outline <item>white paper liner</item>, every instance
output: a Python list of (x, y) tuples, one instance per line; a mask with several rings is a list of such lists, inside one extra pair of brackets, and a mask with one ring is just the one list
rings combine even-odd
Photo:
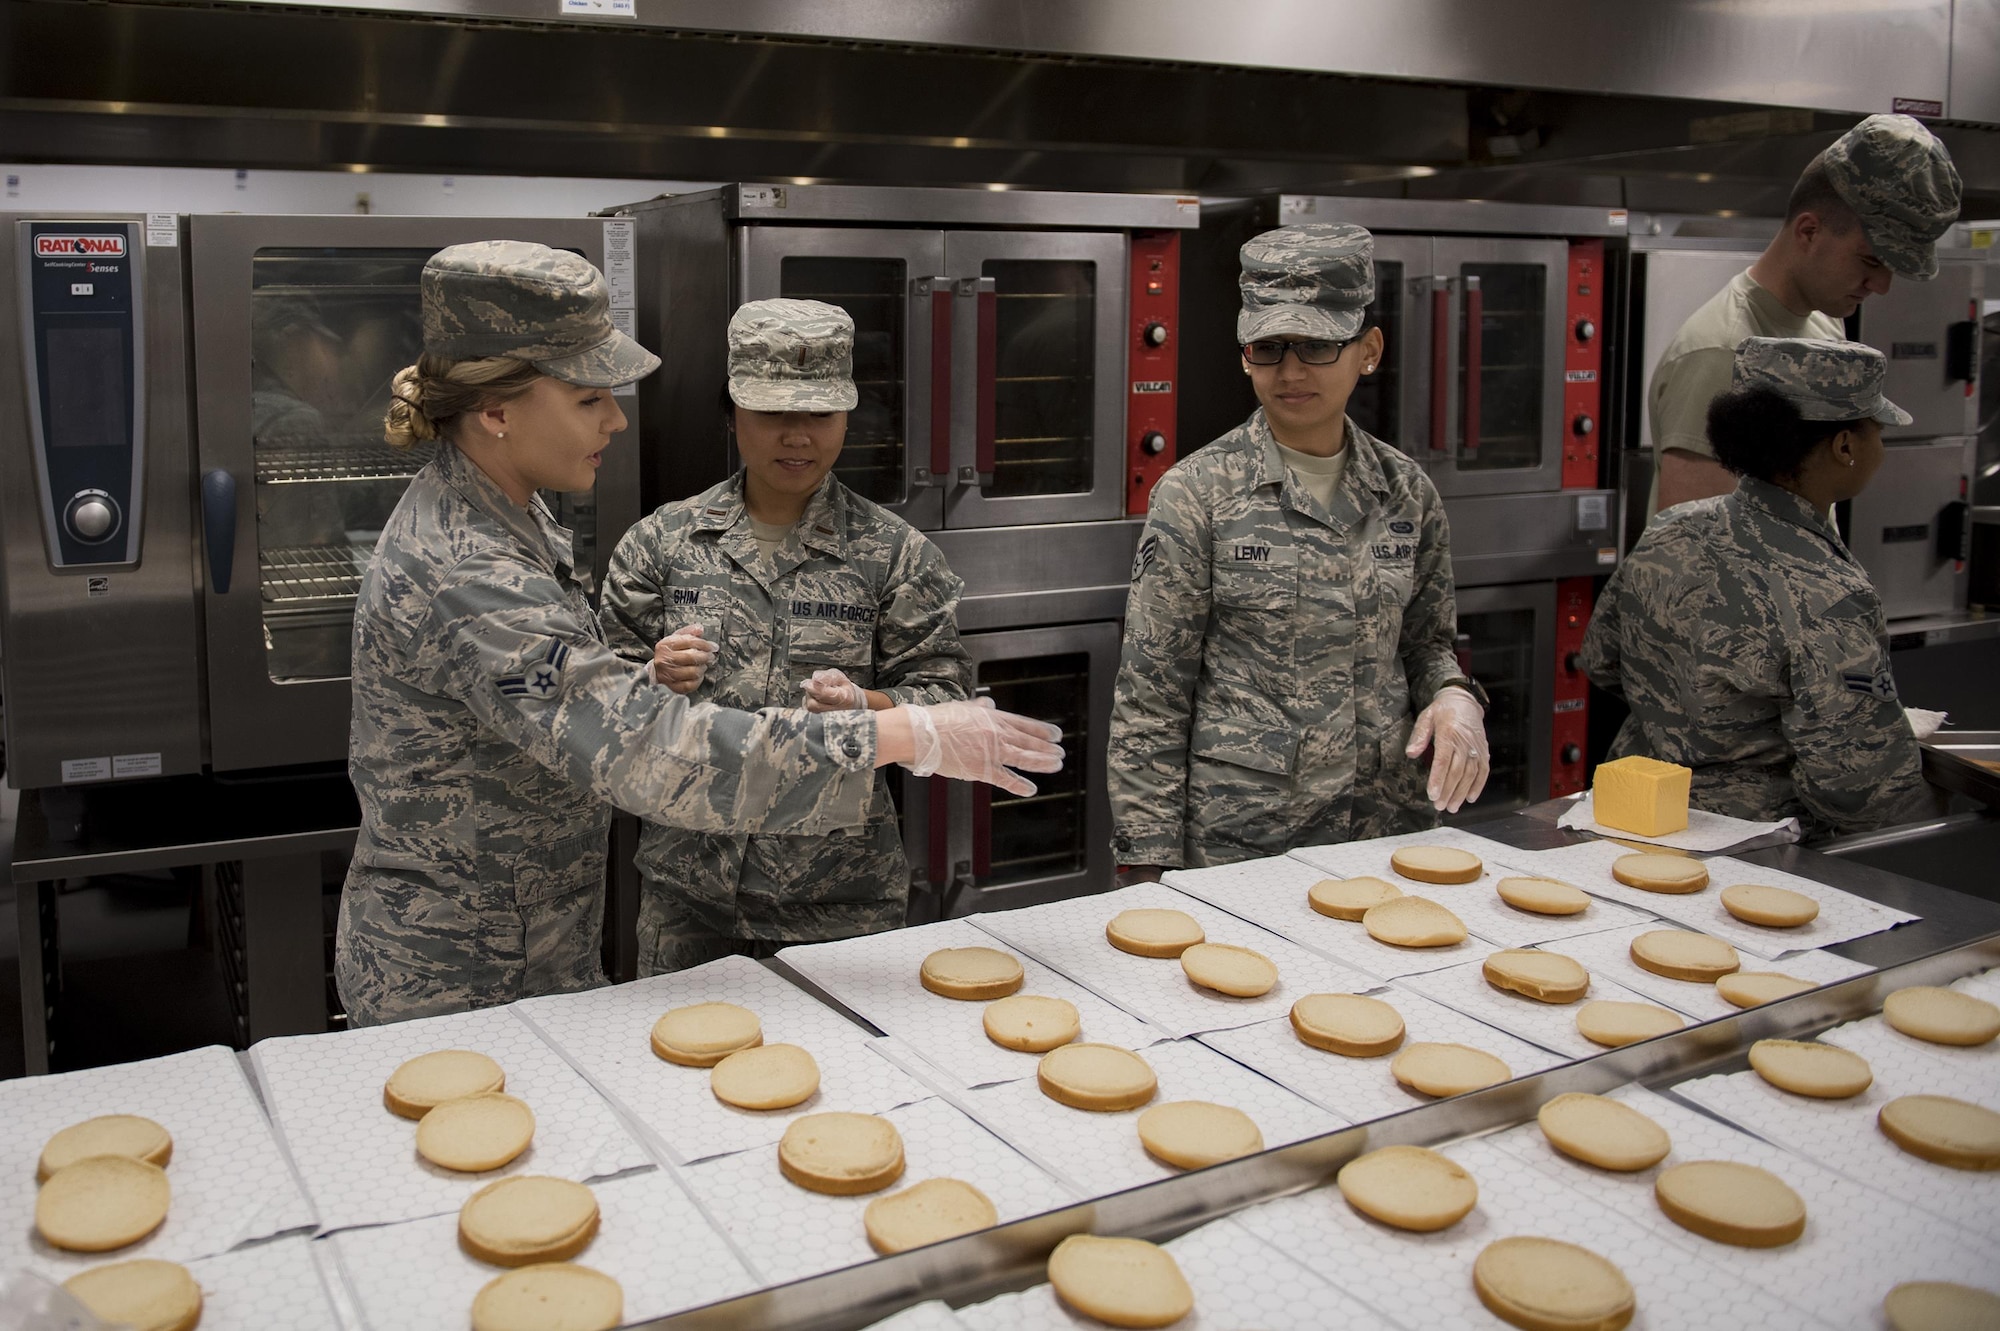
[[(1496, 885), (1503, 877), (1540, 876), (1535, 869), (1517, 866), (1524, 853), (1497, 842), (1454, 828), (1442, 828), (1361, 842), (1300, 848), (1290, 856), (1336, 877), (1374, 876), (1397, 885), (1407, 895), (1425, 896), (1455, 911), (1471, 933), (1500, 947), (1523, 947), (1633, 923), (1646, 916), (1617, 907), (1593, 905), (1574, 916), (1547, 916), (1516, 909), (1499, 898)], [(1430, 884), (1404, 877), (1393, 870), (1391, 862), (1394, 851), (1409, 846), (1434, 846), (1465, 850), (1479, 857), (1483, 865), (1480, 878), (1465, 884)]]
[(967, 1331), (967, 1324), (959, 1319), (945, 1302), (934, 1300), (916, 1305), (871, 1325), (864, 1331)]
[[(1593, 1001), (1649, 1002), (1647, 998), (1593, 971), (1587, 994), (1569, 1004), (1547, 1004), (1494, 988), (1483, 976), (1481, 962), (1396, 981), (1395, 988), (1414, 991), (1546, 1049), (1580, 1060), (1607, 1051), (1584, 1037), (1576, 1028), (1576, 1016), (1584, 1005)], [(1569, 956), (1563, 942), (1540, 949)]]
[[(1972, 1047), (1945, 1046), (1922, 1041), (1896, 1030), (1878, 1015), (1830, 1029), (1818, 1037), (1821, 1041), (1851, 1050), (1867, 1059), (1878, 1083), (1896, 1094), (1950, 1094), (2000, 1111), (2000, 1039)], [(1962, 1092), (1930, 1090), (1942, 1081), (1965, 1088)]]
[[(1240, 1109), (1257, 1123), (1266, 1150), (1339, 1129), (1343, 1122), (1320, 1107), (1194, 1040), (1178, 1040), (1138, 1051), (1153, 1069), (1159, 1087), (1148, 1104), (1128, 1111), (1104, 1112), (1073, 1109), (1045, 1096), (1034, 1078), (945, 1094), (974, 1118), (1083, 1197), (1101, 1196), (1183, 1173), (1154, 1159), (1141, 1146), (1136, 1123), (1147, 1107), (1178, 1100), (1203, 1100)], [(893, 1042), (885, 1042), (888, 1053), (895, 1054)]]
[(1366, 975), (1384, 981), (1403, 975), (1439, 969), (1487, 954), (1493, 944), (1476, 936), (1447, 947), (1403, 948), (1376, 941), (1359, 922), (1337, 920), (1314, 911), (1306, 898), (1310, 888), (1330, 874), (1287, 855), (1224, 866), (1167, 872), (1162, 882)]
[[(1377, 985), (1375, 979), (1325, 958), (1221, 910), (1159, 884), (1142, 884), (1104, 894), (1071, 899), (1015, 911), (975, 915), (972, 922), (1004, 943), (1030, 955), (1134, 1015), (1176, 1037), (1252, 1023), (1285, 1014), (1298, 996), (1318, 992), (1363, 992)], [(1177, 909), (1197, 919), (1209, 941), (1257, 950), (1275, 964), (1280, 978), (1272, 991), (1258, 998), (1233, 998), (1192, 984), (1177, 959), (1134, 956), (1112, 947), (1105, 935), (1106, 924), (1121, 911), (1142, 908)]]
[(1761, 1137), (1974, 1234), (1992, 1234), (1994, 1217), (2000, 1214), (2000, 1171), (1972, 1172), (1939, 1165), (1906, 1153), (1880, 1132), (1876, 1120), (1882, 1106), (1903, 1094), (1928, 1093), (1992, 1104), (1992, 1086), (1971, 1075), (1937, 1076), (1918, 1085), (1886, 1085), (1880, 1068), (1875, 1083), (1859, 1095), (1845, 1100), (1821, 1100), (1793, 1095), (1771, 1086), (1753, 1071), (1702, 1078), (1673, 1086), (1672, 1094)]
[[(1200, 1041), (1315, 1103), (1349, 1123), (1362, 1123), (1435, 1101), (1401, 1085), (1390, 1072), (1395, 1052), (1371, 1058), (1352, 1058), (1308, 1046), (1298, 1039), (1288, 1018), (1201, 1036)], [(1563, 1064), (1566, 1059), (1410, 991), (1393, 989), (1372, 995), (1396, 1008), (1405, 1020), (1405, 1044), (1421, 1042), (1456, 1043), (1478, 1048), (1503, 1060), (1516, 1078)]]
[[(1253, 1326), (1262, 1331), (1393, 1331), (1396, 1325), (1350, 1297), (1318, 1273), (1267, 1244), (1230, 1219), (1223, 1218), (1164, 1244), (1193, 1292), (1194, 1312), (1170, 1325), (1173, 1331), (1229, 1331)], [(1046, 1283), (959, 1310), (959, 1322), (973, 1331), (1098, 1331), (1106, 1324), (1070, 1310)]]
[(340, 1265), (337, 1249), (331, 1236), (320, 1236), (311, 1240), (307, 1246), (340, 1331), (366, 1331), (354, 1294)]
[[(201, 1331), (340, 1331), (341, 1326), (311, 1249), (313, 1241), (301, 1235), (257, 1244), (188, 1264), (188, 1269), (202, 1290), (203, 1305), (199, 1324)], [(119, 1255), (101, 1255), (117, 1261)]]
[[(516, 1174), (548, 1174), (582, 1181), (650, 1163), (650, 1158), (613, 1110), (511, 1006), (327, 1034), (267, 1039), (250, 1052), (277, 1128), (318, 1210), (321, 1233), (354, 1225), (391, 1223), (456, 1210), (470, 1194), (494, 1179)], [(535, 1133), (529, 1149), (501, 1169), (473, 1175), (441, 1169), (415, 1153), (416, 1122), (393, 1114), (383, 1104), (383, 1088), (397, 1067), (412, 1057), (444, 1049), (469, 1049), (491, 1056), (505, 1072), (505, 1092), (524, 1101), (535, 1114)]]
[[(1720, 996), (1714, 982), (1687, 981), (1660, 976), (1637, 965), (1630, 957), (1630, 945), (1637, 936), (1657, 930), (1682, 928), (1670, 922), (1656, 922), (1568, 940), (1551, 947), (1581, 962), (1596, 977), (1601, 975), (1651, 1000), (1700, 1022), (1739, 1014), (1744, 1011)], [(1872, 971), (1869, 966), (1817, 950), (1792, 954), (1776, 962), (1739, 953), (1744, 972), (1777, 972), (1818, 986), (1830, 984)]]
[(1586, 791), (1557, 819), (1560, 827), (1698, 852), (1713, 853), (1746, 847), (1746, 843), (1775, 844), (1798, 841), (1802, 830), (1796, 817), (1768, 822), (1750, 821), (1695, 808), (1689, 808), (1687, 829), (1657, 837), (1643, 836), (1598, 823), (1594, 820), (1594, 795)]
[[(592, 1184), (600, 1210), (600, 1232), (573, 1261), (616, 1279), (623, 1289), (625, 1322), (639, 1322), (750, 1292), (759, 1285), (669, 1170), (655, 1169)], [(456, 1212), (406, 1223), (344, 1230), (331, 1239), (368, 1331), (429, 1331), (468, 1326), (472, 1302), (481, 1288), (506, 1270), (471, 1257), (458, 1245)]]
[[(0, 1273), (24, 1266), (58, 1281), (108, 1261), (146, 1257), (184, 1262), (223, 1253), (245, 1242), (313, 1224), (313, 1214), (233, 1053), (216, 1045), (171, 1056), (61, 1074), (0, 1082), (0, 1251)], [(166, 1168), (172, 1196), (166, 1219), (148, 1238), (113, 1253), (70, 1253), (47, 1244), (35, 1231), (36, 1167), (43, 1147), (60, 1129), (107, 1114), (137, 1114), (158, 1122), (173, 1138), (173, 1153)]]
[[(1839, 1327), (1876, 1328), (1882, 1297), (1898, 1283), (1911, 1280), (1952, 1280), (2000, 1290), (2000, 1246), (1988, 1236), (1969, 1235), (1873, 1189), (1666, 1098), (1633, 1086), (1610, 1095), (1652, 1118), (1671, 1135), (1673, 1150), (1660, 1164), (1644, 1171), (1616, 1172), (1581, 1164), (1555, 1150), (1532, 1122), (1487, 1139), (1590, 1199), (1650, 1228), (1657, 1235)], [(1750, 1249), (1708, 1240), (1676, 1225), (1657, 1206), (1653, 1183), (1664, 1170), (1693, 1161), (1726, 1161), (1756, 1166), (1775, 1174), (1799, 1195), (1807, 1210), (1807, 1229), (1798, 1240), (1778, 1248)]]
[(811, 1192), (787, 1180), (780, 1171), (776, 1145), (702, 1162), (685, 1170), (687, 1183), (750, 1262), (765, 1285), (781, 1283), (874, 1260), (877, 1255), (866, 1238), (862, 1214), (871, 1202), (929, 1178), (950, 1177), (974, 1185), (992, 1201), (1003, 1224), (1066, 1206), (1079, 1199), (1068, 1189), (948, 1102), (934, 1098), (894, 1109), (881, 1116), (894, 1123), (904, 1143), (906, 1166), (903, 1177), (888, 1189), (860, 1196), (832, 1196)]
[[(924, 990), (918, 975), (927, 955), (942, 948), (995, 947), (995, 938), (963, 919), (831, 942), (788, 947), (778, 957), (885, 1033), (900, 1039), (958, 1084), (969, 1087), (1033, 1076), (1040, 1055), (1002, 1048), (987, 1037), (981, 1022), (988, 1002), (952, 1000)], [(1030, 957), (1017, 955), (1025, 974), (1020, 993), (1060, 998), (1075, 1004), (1081, 1020), (1080, 1040), (1138, 1049), (1167, 1037)]]
[(1635, 1290), (1636, 1313), (1629, 1325), (1639, 1331), (1666, 1331), (1670, 1328), (1808, 1328), (1820, 1323), (1767, 1291), (1682, 1248), (1661, 1241), (1653, 1231), (1616, 1210), (1582, 1196), (1489, 1141), (1472, 1140), (1444, 1150), (1473, 1176), (1479, 1188), (1478, 1206), (1455, 1225), (1432, 1234), (1401, 1231), (1362, 1217), (1330, 1186), (1250, 1209), (1237, 1218), (1246, 1228), (1298, 1260), (1314, 1265), (1349, 1294), (1406, 1327), (1445, 1331), (1489, 1331), (1501, 1325), (1480, 1303), (1472, 1279), (1473, 1262), (1484, 1247), (1502, 1237), (1537, 1236), (1578, 1244), (1617, 1265)]
[[(927, 1096), (925, 1088), (868, 1049), (869, 1033), (754, 960), (731, 956), (687, 970), (581, 993), (525, 1000), (517, 1008), (599, 1090), (614, 1101), (671, 1158), (683, 1163), (775, 1143), (795, 1118), (832, 1109), (875, 1114)], [(710, 1091), (710, 1070), (669, 1064), (651, 1052), (650, 1034), (659, 1017), (671, 1009), (707, 1001), (733, 1002), (758, 1014), (765, 1044), (795, 1043), (812, 1054), (822, 1076), (819, 1090), (799, 1107), (776, 1111), (750, 1111), (721, 1103)]]
[[(1711, 883), (1696, 894), (1651, 893), (1617, 882), (1610, 869), (1616, 859), (1638, 852), (1610, 841), (1598, 840), (1547, 851), (1525, 853), (1530, 871), (1569, 882), (1588, 892), (1728, 941), (1740, 950), (1767, 960), (1798, 951), (1817, 949), (1883, 931), (1920, 918), (1803, 877), (1721, 856), (1704, 859)], [(1748, 924), (1729, 914), (1719, 901), (1722, 889), (1744, 883), (1778, 887), (1808, 896), (1820, 903), (1820, 914), (1806, 925), (1782, 929)]]

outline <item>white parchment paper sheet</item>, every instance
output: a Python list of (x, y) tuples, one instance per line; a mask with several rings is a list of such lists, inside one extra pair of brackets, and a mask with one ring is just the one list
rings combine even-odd
[(1656, 837), (1646, 837), (1597, 823), (1594, 817), (1594, 794), (1586, 791), (1558, 818), (1558, 825), (1564, 828), (1698, 852), (1715, 853), (1729, 850), (1753, 841), (1763, 844), (1776, 844), (1799, 840), (1800, 826), (1795, 817), (1772, 822), (1754, 822), (1695, 808), (1688, 809), (1688, 826), (1685, 830)]
[[(1379, 983), (1374, 978), (1331, 961), (1222, 910), (1158, 884), (1143, 884), (1116, 891), (1018, 910), (974, 916), (972, 922), (1007, 945), (1027, 953), (1130, 1013), (1176, 1037), (1247, 1024), (1285, 1014), (1300, 995), (1319, 992), (1364, 992)], [(1176, 909), (1197, 919), (1210, 942), (1246, 947), (1262, 954), (1275, 964), (1280, 978), (1273, 990), (1258, 998), (1233, 998), (1192, 984), (1177, 959), (1138, 957), (1113, 948), (1104, 934), (1107, 923), (1122, 910), (1143, 908)]]
[(1807, 1328), (1819, 1325), (1811, 1316), (1687, 1250), (1661, 1241), (1653, 1231), (1611, 1208), (1585, 1198), (1490, 1142), (1476, 1140), (1451, 1146), (1444, 1152), (1472, 1174), (1480, 1189), (1477, 1207), (1446, 1230), (1424, 1234), (1397, 1230), (1362, 1217), (1330, 1186), (1260, 1206), (1240, 1214), (1240, 1224), (1300, 1261), (1313, 1264), (1349, 1294), (1408, 1327), (1444, 1331), (1490, 1331), (1501, 1324), (1480, 1303), (1471, 1280), (1474, 1260), (1486, 1245), (1505, 1236), (1538, 1236), (1579, 1244), (1617, 1265), (1634, 1288), (1637, 1308), (1630, 1326), (1641, 1331), (1726, 1327)]
[(903, 1041), (959, 1085), (974, 1086), (1033, 1076), (1040, 1055), (1002, 1048), (987, 1037), (981, 1022), (988, 1002), (953, 1000), (925, 990), (918, 978), (924, 958), (944, 948), (999, 947), (1016, 955), (1025, 970), (1021, 993), (1066, 999), (1077, 1007), (1081, 1023), (1080, 1040), (1140, 1049), (1167, 1036), (1037, 961), (1003, 945), (966, 920), (949, 921), (833, 942), (787, 947), (778, 957), (884, 1032)]
[[(1548, 1004), (1494, 988), (1483, 976), (1483, 961), (1397, 981), (1395, 987), (1413, 991), (1544, 1048), (1578, 1059), (1605, 1052), (1605, 1048), (1589, 1041), (1576, 1029), (1576, 1014), (1591, 1001), (1650, 1002), (1644, 997), (1593, 971), (1588, 992), (1582, 998), (1567, 1004)], [(1541, 950), (1567, 955), (1567, 939)]]
[[(268, 1039), (253, 1047), (252, 1058), (273, 1118), (317, 1208), (322, 1232), (354, 1225), (387, 1223), (455, 1211), (472, 1192), (501, 1176), (544, 1173), (582, 1181), (650, 1163), (650, 1158), (607, 1103), (509, 1006), (329, 1034)], [(499, 1170), (470, 1174), (438, 1168), (416, 1155), (416, 1122), (392, 1114), (383, 1104), (383, 1088), (397, 1067), (412, 1057), (442, 1049), (470, 1049), (494, 1058), (506, 1075), (505, 1091), (525, 1102), (536, 1115), (535, 1134), (528, 1151)]]
[[(1506, 877), (1539, 876), (1533, 868), (1513, 867), (1523, 853), (1503, 844), (1457, 829), (1441, 828), (1428, 831), (1347, 844), (1300, 848), (1291, 856), (1336, 877), (1374, 876), (1399, 886), (1405, 894), (1426, 897), (1444, 904), (1458, 914), (1471, 933), (1501, 947), (1522, 947), (1632, 923), (1643, 917), (1603, 902), (1573, 916), (1547, 916), (1515, 909), (1497, 896), (1497, 882)], [(1465, 884), (1430, 884), (1400, 876), (1390, 865), (1395, 850), (1410, 846), (1434, 846), (1466, 850), (1482, 859), (1481, 877)]]
[[(1229, 1331), (1253, 1326), (1261, 1331), (1378, 1331), (1391, 1331), (1395, 1324), (1353, 1299), (1313, 1271), (1258, 1238), (1229, 1218), (1199, 1228), (1166, 1244), (1194, 1295), (1194, 1311), (1169, 1325), (1173, 1331)], [(976, 1331), (1095, 1331), (1105, 1323), (1070, 1310), (1046, 1283), (960, 1310), (960, 1322)]]
[[(597, 1088), (617, 1103), (672, 1158), (683, 1163), (775, 1143), (796, 1117), (829, 1110), (875, 1113), (925, 1097), (926, 1089), (868, 1049), (869, 1033), (761, 964), (743, 957), (728, 957), (691, 969), (586, 992), (526, 1000), (518, 1008)], [(791, 1043), (808, 1050), (822, 1075), (819, 1090), (801, 1105), (787, 1110), (751, 1111), (724, 1104), (710, 1090), (710, 1070), (669, 1064), (652, 1053), (649, 1034), (659, 1017), (671, 1009), (708, 1001), (732, 1002), (758, 1014), (765, 1044)]]
[(702, 1162), (685, 1170), (686, 1181), (745, 1255), (765, 1284), (776, 1284), (873, 1260), (877, 1255), (867, 1240), (862, 1215), (871, 1202), (930, 1178), (951, 1177), (974, 1185), (992, 1201), (1003, 1224), (1068, 1205), (1077, 1200), (1071, 1191), (948, 1102), (934, 1098), (888, 1111), (883, 1117), (894, 1123), (904, 1143), (906, 1166), (903, 1177), (888, 1189), (861, 1196), (831, 1196), (807, 1191), (781, 1174), (775, 1145)]
[[(1600, 975), (1699, 1022), (1734, 1015), (1744, 1011), (1720, 996), (1714, 982), (1695, 982), (1664, 977), (1640, 967), (1630, 957), (1632, 939), (1653, 930), (1683, 928), (1670, 922), (1655, 922), (1562, 941), (1550, 948), (1570, 956), (1590, 970), (1594, 978)], [(1868, 973), (1872, 967), (1821, 951), (1795, 953), (1775, 962), (1740, 953), (1742, 971), (1777, 972), (1820, 986)]]
[[(1584, 1165), (1556, 1151), (1533, 1122), (1489, 1138), (1495, 1146), (1519, 1157), (1582, 1194), (1653, 1230), (1660, 1238), (1688, 1250), (1838, 1327), (1878, 1328), (1880, 1301), (1893, 1286), (1906, 1280), (1954, 1280), (2000, 1290), (2000, 1248), (1987, 1236), (1970, 1236), (1925, 1213), (1679, 1103), (1636, 1087), (1625, 1087), (1611, 1095), (1647, 1115), (1669, 1132), (1674, 1148), (1665, 1160), (1648, 1170), (1624, 1173)], [(1675, 1224), (1658, 1209), (1653, 1184), (1663, 1171), (1691, 1161), (1727, 1161), (1760, 1167), (1776, 1175), (1799, 1195), (1807, 1210), (1807, 1229), (1798, 1240), (1778, 1248), (1749, 1249), (1707, 1240)]]
[[(58, 1281), (107, 1261), (147, 1257), (184, 1262), (221, 1253), (251, 1240), (314, 1224), (313, 1213), (233, 1052), (216, 1045), (166, 1057), (73, 1072), (0, 1082), (0, 1270), (25, 1266)], [(156, 1121), (173, 1137), (173, 1154), (166, 1168), (172, 1197), (165, 1222), (150, 1236), (115, 1253), (73, 1254), (46, 1244), (35, 1231), (36, 1168), (43, 1146), (60, 1130), (95, 1116), (133, 1113)]]
[[(616, 1279), (624, 1290), (624, 1321), (634, 1323), (749, 1292), (759, 1284), (669, 1171), (654, 1169), (592, 1184), (600, 1210), (600, 1232), (573, 1261)], [(458, 1244), (455, 1213), (402, 1224), (345, 1230), (331, 1239), (368, 1331), (428, 1331), (469, 1325), (470, 1306), (481, 1288), (506, 1270), (468, 1256)]]
[(299, 1235), (251, 1245), (187, 1265), (203, 1291), (200, 1331), (336, 1331), (340, 1325), (307, 1236)]
[(1177, 1100), (1203, 1100), (1240, 1109), (1255, 1120), (1267, 1149), (1339, 1129), (1341, 1119), (1194, 1040), (1162, 1043), (1138, 1052), (1154, 1070), (1159, 1089), (1149, 1104), (1128, 1111), (1104, 1112), (1073, 1109), (1045, 1096), (1034, 1078), (946, 1094), (973, 1117), (1084, 1197), (1100, 1196), (1182, 1173), (1150, 1157), (1140, 1143), (1136, 1123), (1147, 1107)]
[[(1365, 1122), (1434, 1101), (1402, 1086), (1390, 1072), (1395, 1052), (1371, 1058), (1351, 1058), (1308, 1046), (1298, 1039), (1288, 1018), (1201, 1036), (1201, 1042), (1248, 1066), (1351, 1123)], [(1410, 991), (1393, 989), (1370, 995), (1397, 1008), (1405, 1021), (1405, 1044), (1420, 1042), (1458, 1043), (1480, 1049), (1502, 1059), (1516, 1078), (1562, 1064), (1566, 1059)]]

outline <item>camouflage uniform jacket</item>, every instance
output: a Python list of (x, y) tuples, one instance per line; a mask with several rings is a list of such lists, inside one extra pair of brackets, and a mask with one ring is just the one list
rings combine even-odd
[(538, 498), (520, 508), (456, 449), (445, 445), (413, 481), (386, 526), (355, 603), (350, 770), (363, 821), (342, 901), (335, 960), (340, 993), (357, 1025), (437, 1014), (602, 982), (598, 959), (608, 804), (718, 832), (764, 829), (818, 833), (863, 822), (874, 796), (874, 727), (870, 718), (773, 711), (752, 715), (689, 703), (607, 648), (573, 567), (570, 540)]
[(1180, 462), (1157, 486), (1135, 560), (1110, 736), (1109, 764), (1117, 856), (1124, 863), (1200, 866), (1277, 854), (1295, 846), (1366, 838), (1433, 826), (1436, 817), (1426, 795), (1428, 760), (1404, 756), (1413, 717), (1447, 683), (1460, 683), (1485, 703), (1483, 692), (1463, 678), (1454, 654), (1456, 618), (1446, 513), (1434, 485), (1415, 462), (1347, 422), (1349, 461), (1330, 510), (1290, 477), (1261, 409), (1247, 423)]
[[(840, 668), (857, 686), (882, 690), (898, 703), (934, 703), (971, 697), (972, 670), (955, 625), (961, 583), (932, 543), (902, 520), (829, 476), (772, 557), (752, 537), (739, 473), (701, 495), (663, 507), (636, 524), (616, 547), (606, 582), (600, 617), (610, 646), (632, 660), (649, 659), (654, 641), (687, 623), (699, 623), (720, 651), (693, 697), (735, 709), (795, 705), (800, 684), (817, 669)], [(661, 927), (655, 894), (674, 894), (675, 917), (694, 916), (718, 934), (742, 939), (816, 941), (899, 926), (903, 921), (909, 874), (886, 781), (878, 775), (866, 825), (819, 835), (731, 835), (648, 822), (637, 858), (644, 880), (640, 945), (642, 958), (657, 951), (647, 932)]]
[(1897, 698), (1881, 604), (1866, 574), (1828, 523), (1803, 498), (1769, 483), (1745, 477), (1733, 494), (1679, 505), (1658, 516), (1604, 590), (1586, 634), (1581, 665), (1596, 684), (1624, 698), (1631, 710), (1612, 745), (1612, 756), (1639, 754), (1692, 768), (1692, 803), (1703, 809), (1762, 822), (1796, 816), (1812, 834), (1865, 830), (1932, 813), (1915, 739)]

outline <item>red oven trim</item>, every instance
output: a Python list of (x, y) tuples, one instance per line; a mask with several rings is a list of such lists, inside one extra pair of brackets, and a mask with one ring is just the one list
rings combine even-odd
[(1556, 601), (1554, 694), (1549, 796), (1553, 798), (1585, 790), (1588, 739), (1588, 679), (1576, 665), (1593, 605), (1594, 578), (1583, 577), (1558, 580)]
[(1562, 488), (1598, 489), (1600, 476), (1599, 425), (1602, 419), (1602, 358), (1605, 263), (1603, 240), (1570, 241), (1567, 292), (1567, 328), (1565, 361)]
[[(1128, 345), (1129, 386), (1126, 427), (1128, 492), (1127, 511), (1131, 516), (1148, 513), (1151, 490), (1177, 459), (1177, 359), (1181, 234), (1178, 230), (1156, 231), (1140, 230), (1130, 234)], [(1158, 346), (1149, 342), (1147, 332), (1156, 325), (1165, 332)]]

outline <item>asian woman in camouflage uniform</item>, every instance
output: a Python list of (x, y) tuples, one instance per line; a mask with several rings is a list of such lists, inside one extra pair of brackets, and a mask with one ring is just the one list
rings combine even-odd
[(397, 376), (386, 434), (393, 445), (437, 444), (387, 523), (356, 600), (350, 769), (363, 822), (340, 905), (335, 976), (351, 1022), (365, 1025), (485, 1006), (598, 984), (608, 804), (703, 830), (819, 833), (865, 823), (877, 797), (873, 767), (892, 761), (943, 774), (1027, 786), (1009, 767), (1055, 772), (1063, 759), (1054, 728), (962, 702), (877, 712), (735, 711), (688, 701), (606, 647), (572, 562), (571, 543), (535, 492), (589, 488), (601, 453), (626, 422), (610, 389), (651, 373), (659, 361), (612, 326), (604, 277), (577, 256), (520, 242), (484, 242), (441, 250), (422, 273), (424, 358)]
[[(973, 672), (957, 634), (955, 611), (962, 585), (933, 544), (897, 516), (861, 497), (832, 475), (858, 394), (852, 375), (853, 321), (844, 310), (819, 302), (776, 298), (744, 305), (729, 321), (728, 406), (742, 471), (701, 495), (664, 507), (630, 529), (612, 557), (600, 615), (607, 642), (629, 660), (645, 661), (672, 625), (691, 620), (672, 640), (685, 653), (694, 641), (712, 643), (715, 653), (662, 676), (697, 700), (750, 709), (804, 703), (815, 712), (870, 709), (970, 698)], [(740, 835), (648, 822), (641, 837), (640, 973), (681, 969), (722, 955), (885, 930), (903, 923), (910, 876), (886, 782), (878, 777), (865, 824), (814, 835)]]
[(1480, 793), (1488, 773), (1483, 689), (1462, 674), (1454, 654), (1456, 618), (1447, 521), (1440, 495), (1419, 464), (1355, 425), (1344, 412), (1358, 377), (1373, 373), (1383, 353), (1383, 335), (1363, 322), (1373, 293), (1372, 236), (1359, 226), (1317, 223), (1264, 233), (1243, 246), (1238, 341), (1261, 407), (1245, 424), (1181, 461), (1156, 487), (1134, 565), (1109, 743), (1116, 850), (1121, 863), (1148, 869), (1230, 863), (1310, 845), (1423, 829)]
[(1709, 441), (1719, 462), (1740, 477), (1734, 493), (1682, 503), (1659, 514), (1607, 585), (1586, 633), (1580, 663), (1595, 684), (1623, 698), (1631, 709), (1611, 747), (1611, 757), (1640, 754), (1692, 768), (1692, 805), (1757, 822), (1797, 817), (1809, 837), (1866, 830), (1929, 815), (1937, 808), (1921, 773), (1921, 754), (1891, 673), (1886, 626), (1879, 598), (1828, 516), (1833, 505), (1861, 493), (1884, 458), (1880, 427), (1912, 419), (1880, 392), (1887, 360), (1874, 348), (1844, 341), (1752, 337), (1736, 348), (1731, 387), (1708, 408)]

